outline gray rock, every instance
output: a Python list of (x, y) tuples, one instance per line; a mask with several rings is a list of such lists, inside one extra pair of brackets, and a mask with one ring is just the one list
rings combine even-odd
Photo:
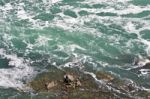
[(49, 90), (56, 86), (56, 84), (53, 80), (52, 82), (50, 82), (46, 84), (46, 88)]
[(76, 81), (76, 85), (77, 87), (82, 85), (80, 81), (77, 79)]
[(67, 83), (73, 82), (75, 79), (73, 76), (74, 75), (66, 74), (64, 76), (64, 82)]

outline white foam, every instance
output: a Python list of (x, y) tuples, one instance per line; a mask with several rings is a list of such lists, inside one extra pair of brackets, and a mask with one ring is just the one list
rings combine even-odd
[(128, 21), (124, 27), (125, 30), (126, 28), (126, 31), (130, 32), (137, 33), (137, 30), (133, 22), (129, 21), (129, 23)]
[(29, 18), (24, 9), (23, 8), (19, 8), (17, 14), (18, 18), (23, 19), (28, 19)]
[(150, 60), (149, 59), (145, 59), (140, 61), (139, 60), (138, 66), (143, 66), (150, 62)]
[(68, 46), (71, 51), (74, 52), (75, 50), (76, 49), (85, 50), (87, 49), (84, 49), (84, 48), (80, 46), (75, 44), (72, 44)]
[(4, 6), (5, 8), (5, 10), (9, 10), (13, 9), (12, 5), (9, 3), (8, 3)]
[(146, 40), (141, 38), (141, 40), (146, 46), (147, 44), (147, 48), (145, 50), (147, 53), (147, 55), (150, 55), (150, 41)]
[(54, 4), (59, 2), (63, 0), (42, 0), (43, 3), (48, 4), (46, 3), (50, 4)]
[(139, 6), (131, 5), (129, 6), (128, 7), (128, 8), (122, 10), (118, 10), (114, 11), (114, 13), (118, 13), (119, 15), (128, 14), (132, 14), (130, 13), (135, 14), (140, 13), (144, 11), (150, 11), (150, 6), (143, 7)]
[[(150, 60), (142, 57), (142, 56), (139, 55), (138, 58), (138, 60), (134, 60), (139, 62), (137, 63), (136, 66), (133, 66), (127, 69), (128, 70), (134, 69), (141, 68), (147, 64), (148, 63), (150, 63)], [(142, 70), (143, 72), (143, 74), (146, 69), (142, 69), (140, 70), (142, 74)], [(134, 65), (134, 63), (132, 64)]]
[(85, 50), (86, 50), (86, 49), (76, 44), (69, 44), (67, 45), (57, 45), (57, 46), (59, 50), (64, 51), (68, 53), (70, 53), (71, 51), (71, 53), (75, 51), (76, 49)]
[(52, 3), (53, 4), (57, 3), (63, 0), (50, 0)]
[(150, 42), (146, 50), (147, 54), (150, 55)]
[(26, 61), (22, 58), (17, 57), (15, 54), (6, 54), (5, 50), (4, 49), (0, 49), (0, 56), (3, 58), (7, 58), (9, 61), (10, 59), (9, 64), (9, 65), (13, 65), (13, 67), (4, 69), (0, 69), (0, 86), (6, 88), (10, 88), (10, 87), (14, 88), (18, 88), (23, 89), (25, 85), (24, 84), (22, 81), (23, 80), (28, 80), (37, 73), (33, 70), (35, 69), (31, 67), (25, 62)]
[(145, 75), (150, 74), (150, 69), (141, 69), (140, 71), (142, 75)]
[(29, 43), (27, 43), (27, 47), (26, 48), (31, 50), (32, 48), (33, 50), (34, 45)]
[(35, 44), (36, 43), (35, 45), (37, 46), (41, 46), (48, 45), (48, 41), (51, 41), (53, 39), (49, 36), (43, 36), (39, 35), (38, 39), (37, 37)]
[(120, 2), (121, 3), (127, 3), (132, 0), (93, 0), (95, 1), (91, 0), (86, 0), (84, 1), (83, 2), (83, 3), (94, 4), (102, 3), (111, 4), (116, 4)]

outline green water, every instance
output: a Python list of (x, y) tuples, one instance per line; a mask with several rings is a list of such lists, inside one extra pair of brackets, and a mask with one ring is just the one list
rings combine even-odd
[[(37, 71), (42, 71), (51, 66), (55, 66), (62, 67), (72, 62), (81, 63), (84, 67), (83, 69), (89, 72), (101, 70), (107, 71), (117, 75), (121, 78), (127, 78), (132, 80), (139, 85), (149, 89), (150, 88), (149, 77), (149, 72), (143, 75), (138, 71), (131, 71), (127, 69), (133, 67), (132, 63), (133, 63), (135, 57), (140, 56), (144, 59), (150, 55), (150, 33), (149, 35), (150, 29), (150, 5), (149, 7), (150, 1), (148, 0), (115, 0), (102, 0), (104, 1), (98, 0), (94, 1), (90, 0), (64, 0), (60, 1), (52, 0), (53, 1), (47, 0), (0, 0), (0, 80), (1, 78), (0, 84), (2, 93), (0, 93), (0, 99), (15, 99), (18, 97), (17, 99), (26, 99), (32, 96), (30, 94), (24, 97), (24, 95), (20, 94), (13, 90), (8, 89), (10, 88), (14, 88), (23, 86), (23, 81), (27, 82), (29, 78), (32, 79), (33, 75), (37, 73)], [(31, 99), (46, 99), (46, 96), (40, 96), (36, 95)], [(21, 73), (21, 77), (17, 77), (20, 75)], [(29, 75), (29, 77), (25, 77)]]

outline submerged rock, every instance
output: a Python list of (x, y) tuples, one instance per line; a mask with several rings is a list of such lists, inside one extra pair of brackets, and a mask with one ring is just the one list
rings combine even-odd
[(96, 77), (99, 79), (106, 81), (112, 81), (114, 79), (113, 75), (109, 74), (110, 73), (102, 72), (98, 71), (97, 73), (96, 71)]

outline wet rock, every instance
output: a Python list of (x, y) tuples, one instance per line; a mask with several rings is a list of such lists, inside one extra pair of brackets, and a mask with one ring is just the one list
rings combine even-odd
[[(54, 68), (52, 72), (48, 72), (44, 74), (42, 74), (29, 83), (30, 87), (34, 90), (39, 94), (43, 94), (43, 92), (47, 93), (48, 95), (52, 94), (56, 95), (56, 98), (54, 99), (66, 99), (64, 98), (73, 99), (99, 99), (100, 96), (103, 99), (116, 99), (116, 96), (115, 96), (113, 91), (105, 90), (99, 87), (99, 85), (95, 80), (90, 74), (86, 74), (82, 72), (78, 71), (74, 70), (76, 69), (72, 69), (68, 68), (70, 69), (64, 69), (63, 71), (58, 69), (59, 70), (54, 71)], [(112, 83), (114, 82), (112, 81), (119, 82), (116, 80), (114, 80), (114, 78), (111, 74), (103, 72), (97, 72), (97, 78), (109, 81)], [(116, 84), (116, 85), (117, 87), (114, 87), (112, 88), (117, 88), (119, 86), (123, 85), (120, 82), (120, 85)], [(50, 70), (52, 70), (51, 68)], [(112, 85), (114, 85), (113, 83)], [(49, 83), (46, 83), (47, 82)]]
[(78, 75), (73, 74), (75, 75), (71, 74), (65, 74), (64, 77), (64, 83), (66, 88), (74, 88), (75, 90), (76, 87), (80, 87), (81, 85), (81, 84), (80, 80), (75, 77), (76, 76)]
[(69, 84), (75, 80), (74, 76), (70, 74), (65, 74), (64, 77), (64, 83)]
[(111, 82), (111, 86), (116, 89), (118, 89), (121, 93), (132, 94), (136, 93), (141, 90), (137, 87), (136, 83), (135, 83), (129, 79), (120, 79), (116, 78), (112, 81)]
[(55, 81), (51, 81), (53, 82), (46, 83), (46, 87), (48, 91), (49, 90), (53, 88), (57, 85)]
[(112, 81), (114, 79), (113, 75), (110, 74), (105, 72), (99, 72), (101, 71), (97, 72), (96, 73), (96, 77), (99, 79), (106, 81)]
[(77, 87), (80, 87), (82, 85), (80, 81), (77, 79), (75, 84), (76, 84)]
[[(142, 90), (144, 91), (141, 91), (135, 94), (137, 94), (139, 98), (140, 99), (150, 99), (150, 92), (146, 91)], [(146, 98), (143, 98), (144, 97)]]
[(121, 90), (128, 92), (130, 92), (130, 93), (135, 90), (135, 87), (131, 85), (121, 85), (123, 86), (119, 86)]
[(133, 65), (137, 65), (141, 67), (138, 68), (144, 67), (148, 65), (150, 65), (150, 61), (149, 57), (145, 58), (137, 57), (135, 57), (133, 63)]
[[(38, 92), (46, 92), (48, 90), (47, 87), (47, 83), (54, 81), (56, 81), (57, 82), (57, 86), (54, 87), (56, 87), (61, 84), (59, 82), (58, 81), (62, 79), (64, 74), (64, 72), (56, 68), (50, 68), (49, 72), (39, 74), (39, 75), (26, 85), (34, 90), (34, 92), (40, 93)], [(54, 89), (55, 89), (55, 88), (51, 88)]]
[(130, 91), (130, 92), (136, 89), (135, 86), (134, 86), (131, 84), (129, 84), (128, 87), (128, 91)]
[(126, 91), (130, 92), (134, 91), (132, 92), (137, 91), (139, 90), (139, 89), (136, 84), (136, 82), (135, 84), (132, 80), (128, 79), (124, 79), (124, 86), (126, 87)]
[(139, 66), (136, 68), (130, 69), (133, 71), (141, 71), (139, 72), (143, 71), (140, 69), (150, 69), (150, 62), (146, 62), (148, 63), (142, 63), (139, 65), (138, 63)]
[(150, 69), (150, 62), (146, 63), (143, 67), (145, 69)]

